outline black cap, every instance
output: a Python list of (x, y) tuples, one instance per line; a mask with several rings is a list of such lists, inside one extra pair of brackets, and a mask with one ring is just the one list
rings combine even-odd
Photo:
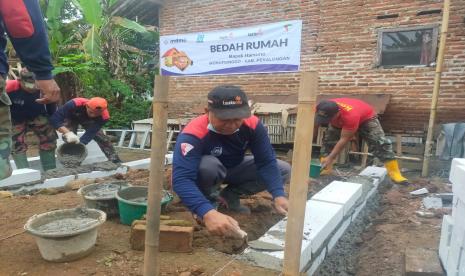
[(247, 118), (251, 116), (251, 113), (247, 97), (243, 90), (237, 86), (229, 85), (222, 85), (214, 88), (208, 95), (208, 106), (209, 110), (213, 112), (216, 117), (221, 120), (232, 119)]
[(316, 110), (315, 121), (316, 119), (316, 124), (320, 125), (323, 124), (328, 124), (331, 120), (339, 111), (339, 107), (335, 102), (327, 100), (323, 100), (317, 105)]

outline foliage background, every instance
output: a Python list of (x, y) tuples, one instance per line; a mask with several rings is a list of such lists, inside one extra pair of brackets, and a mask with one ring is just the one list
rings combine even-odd
[(90, 97), (99, 96), (108, 99), (111, 118), (106, 128), (129, 128), (132, 121), (146, 118), (150, 116), (151, 108), (151, 97), (153, 93), (153, 82), (158, 62), (157, 52), (159, 35), (156, 27), (143, 25), (123, 17), (112, 15), (112, 7), (118, 0), (41, 0), (40, 2), (48, 29), (50, 47), (55, 68), (56, 79), (62, 90), (62, 96), (65, 101), (78, 96), (83, 97)]

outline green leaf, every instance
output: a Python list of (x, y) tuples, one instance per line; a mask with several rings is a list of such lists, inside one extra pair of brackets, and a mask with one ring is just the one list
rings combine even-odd
[(48, 3), (46, 14), (47, 20), (47, 24), (50, 28), (52, 30), (58, 30), (60, 26), (60, 18), (63, 6), (64, 6), (65, 0), (50, 0)]
[(73, 69), (69, 67), (57, 66), (57, 68), (56, 66), (52, 72), (53, 75), (55, 75), (66, 72), (73, 72)]
[(109, 7), (113, 6), (114, 4), (118, 2), (118, 0), (109, 0)]
[(83, 43), (84, 51), (89, 55), (92, 60), (92, 61), (99, 62), (103, 59), (102, 58), (100, 46), (100, 38), (97, 31), (95, 26), (91, 26), (93, 27), (88, 31), (86, 38), (83, 41)]
[(101, 0), (79, 0), (79, 1), (81, 8), (82, 14), (83, 12), (84, 17), (88, 23), (97, 27), (101, 26), (103, 22), (102, 18), (103, 14), (102, 11)]
[(125, 28), (128, 29), (141, 33), (145, 33), (148, 32), (146, 28), (143, 26), (134, 21), (130, 20), (129, 19), (116, 16), (115, 16), (112, 18), (112, 22), (115, 24)]

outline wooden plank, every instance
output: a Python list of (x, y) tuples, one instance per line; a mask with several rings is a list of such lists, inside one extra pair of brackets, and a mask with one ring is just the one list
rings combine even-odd
[[(423, 159), (414, 157), (400, 156), (395, 156), (396, 159), (404, 160), (417, 161), (423, 161), (421, 160)], [(350, 151), (349, 154), (361, 155), (365, 155), (372, 156), (374, 155), (370, 153), (357, 152), (354, 152)]]
[(295, 132), (290, 185), (289, 211), (286, 229), (284, 258), (283, 275), (298, 275), (300, 268), (300, 260), (305, 212), (305, 205), (307, 200), (308, 188), (307, 182), (311, 158), (315, 104), (318, 87), (318, 74), (315, 72), (302, 72), (300, 80), (297, 122)]
[(145, 147), (146, 141), (148, 137), (149, 131), (150, 130), (146, 130), (144, 133), (141, 143), (139, 148), (142, 149), (146, 148)]
[(118, 144), (118, 147), (122, 147), (124, 142), (127, 131), (125, 130), (123, 130)]

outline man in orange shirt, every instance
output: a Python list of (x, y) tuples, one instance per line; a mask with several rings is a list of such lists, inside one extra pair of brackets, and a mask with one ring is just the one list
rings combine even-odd
[(321, 149), (323, 174), (331, 171), (333, 162), (337, 156), (358, 131), (361, 137), (366, 140), (369, 146), (369, 151), (384, 163), (390, 177), (395, 183), (401, 184), (407, 184), (408, 180), (402, 176), (392, 148), (392, 144), (390, 140), (386, 138), (375, 111), (372, 106), (360, 100), (352, 98), (337, 98), (321, 101), (317, 106), (315, 120), (317, 125), (324, 125), (329, 124), (328, 130), (323, 140), (323, 144)]

